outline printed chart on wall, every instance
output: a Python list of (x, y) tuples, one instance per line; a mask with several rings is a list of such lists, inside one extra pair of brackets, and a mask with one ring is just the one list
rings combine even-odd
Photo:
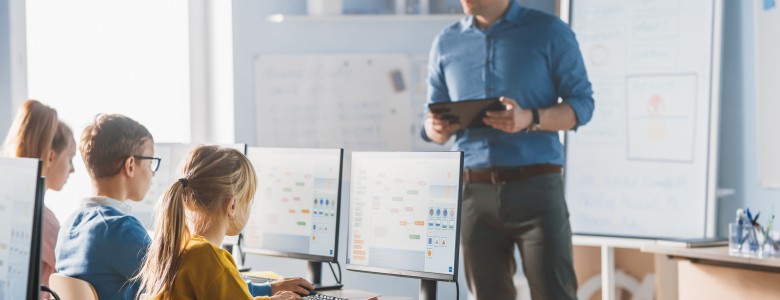
[(608, 235), (612, 236), (693, 238), (708, 236), (712, 219), (708, 219), (714, 202), (714, 153), (717, 133), (717, 67), (720, 29), (719, 2), (708, 0), (573, 0), (572, 5), (571, 25), (577, 36), (593, 88), (596, 107), (592, 121), (577, 131), (567, 134), (566, 197), (571, 213), (572, 230), (576, 234)]

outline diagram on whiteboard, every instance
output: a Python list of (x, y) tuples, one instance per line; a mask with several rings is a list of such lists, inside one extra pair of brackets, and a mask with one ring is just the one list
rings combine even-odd
[(262, 146), (346, 148), (357, 150), (408, 150), (411, 146), (409, 135), (410, 114), (409, 59), (404, 55), (267, 55), (259, 56), (255, 62), (255, 83), (257, 140)]
[(629, 159), (686, 162), (692, 161), (695, 129), (695, 117), (697, 80), (695, 75), (691, 74), (677, 75), (633, 76), (628, 78), (627, 82), (628, 120), (628, 137), (627, 150)]

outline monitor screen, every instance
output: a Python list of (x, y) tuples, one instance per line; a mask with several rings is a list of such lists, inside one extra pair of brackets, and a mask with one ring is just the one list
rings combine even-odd
[(246, 153), (254, 167), (258, 178), (258, 185), (249, 222), (243, 231), (244, 241), (242, 248), (245, 252), (326, 262), (335, 262), (337, 258), (339, 222), (341, 176), (343, 149), (338, 149), (249, 148)]
[(41, 211), (42, 205), (42, 196), (39, 189), (40, 163), (38, 159), (20, 158), (0, 158), (0, 223), (0, 286), (0, 299), (29, 299), (37, 295), (37, 279), (40, 274), (40, 223), (41, 213), (35, 210)]
[[(154, 214), (154, 210), (157, 202), (171, 184), (175, 182), (179, 179), (177, 174), (189, 152), (200, 144), (162, 143), (155, 143), (154, 148), (155, 149), (154, 156), (162, 159), (158, 170), (153, 177), (151, 185), (144, 199), (138, 202), (132, 201), (127, 202), (130, 207), (130, 214), (136, 217), (143, 225), (148, 230), (153, 230)], [(243, 153), (245, 153), (246, 144), (228, 144), (219, 146), (233, 148)]]
[(350, 212), (347, 257), (347, 268), (351, 270), (436, 280), (451, 281), (457, 277), (459, 246), (459, 228), (463, 161), (462, 152), (353, 152), (350, 192)]

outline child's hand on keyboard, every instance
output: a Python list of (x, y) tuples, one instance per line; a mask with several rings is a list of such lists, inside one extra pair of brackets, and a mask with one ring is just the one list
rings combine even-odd
[(296, 293), (300, 295), (309, 295), (310, 291), (314, 289), (314, 286), (306, 280), (301, 278), (284, 278), (271, 283), (272, 292), (274, 295), (278, 292), (284, 291), (288, 291)]
[(269, 298), (272, 300), (303, 300), (303, 298), (297, 294), (294, 293), (289, 291), (281, 291), (283, 292), (278, 292), (274, 294), (275, 295)]

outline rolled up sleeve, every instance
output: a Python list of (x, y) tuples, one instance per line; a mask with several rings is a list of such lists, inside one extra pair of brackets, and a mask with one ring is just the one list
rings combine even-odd
[(577, 127), (587, 124), (591, 120), (595, 106), (593, 96), (592, 86), (589, 81), (583, 59), (575, 35), (568, 26), (561, 22), (557, 26), (553, 26), (555, 37), (552, 41), (550, 50), (552, 55), (552, 69), (555, 81), (557, 85), (557, 91), (564, 103), (568, 104), (572, 108), (577, 119)]

